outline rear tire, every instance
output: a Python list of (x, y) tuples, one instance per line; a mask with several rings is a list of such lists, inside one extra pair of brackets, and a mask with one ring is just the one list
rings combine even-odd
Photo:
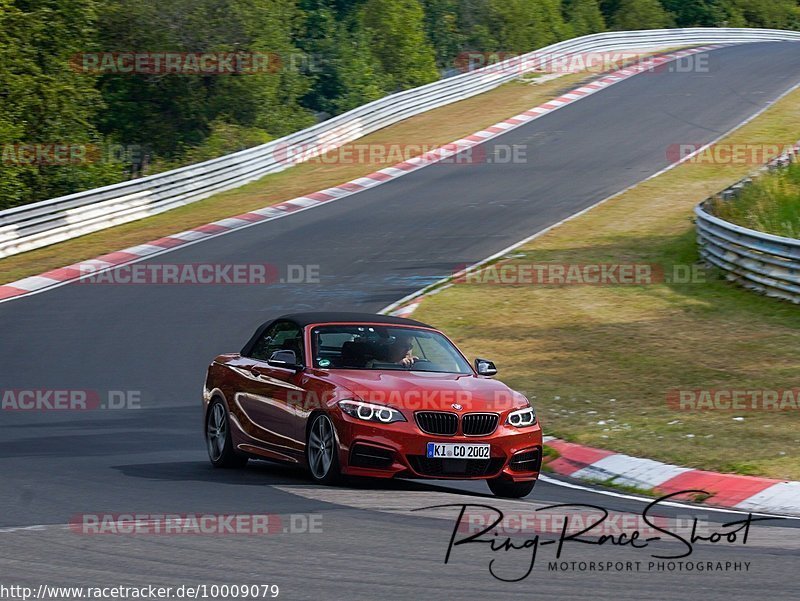
[(515, 482), (511, 480), (503, 478), (494, 478), (486, 481), (491, 491), (495, 496), (509, 498), (521, 498), (530, 494), (536, 484), (536, 480), (520, 482)]
[(328, 485), (333, 485), (341, 482), (341, 470), (338, 456), (339, 450), (333, 424), (327, 414), (319, 413), (314, 417), (308, 430), (306, 445), (306, 459), (311, 477), (317, 483)]
[(237, 453), (233, 446), (229, 415), (224, 404), (218, 398), (210, 403), (206, 418), (206, 430), (205, 434), (209, 459), (212, 465), (219, 468), (241, 468), (247, 464), (248, 458)]

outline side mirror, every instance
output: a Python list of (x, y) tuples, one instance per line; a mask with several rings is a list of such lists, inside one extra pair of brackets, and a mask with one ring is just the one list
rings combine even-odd
[(272, 353), (267, 362), (269, 366), (294, 370), (297, 371), (302, 370), (303, 366), (298, 364), (297, 358), (295, 352), (291, 350), (279, 350)]
[(492, 361), (486, 359), (476, 358), (475, 361), (475, 366), (476, 370), (479, 375), (488, 376), (492, 376), (497, 373), (497, 369), (495, 365)]

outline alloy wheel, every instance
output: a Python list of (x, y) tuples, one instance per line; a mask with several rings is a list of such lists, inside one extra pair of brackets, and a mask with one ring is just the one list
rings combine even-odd
[(308, 454), (309, 466), (315, 479), (322, 480), (327, 476), (332, 464), (334, 460), (335, 446), (335, 438), (332, 424), (329, 418), (325, 415), (319, 415), (313, 423), (309, 434), (308, 449)]

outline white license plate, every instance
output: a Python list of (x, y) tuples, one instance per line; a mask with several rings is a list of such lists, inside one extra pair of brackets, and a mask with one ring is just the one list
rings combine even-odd
[(490, 444), (485, 443), (473, 444), (445, 443), (439, 443), (429, 442), (427, 445), (427, 458), (434, 458), (474, 459), (490, 459)]

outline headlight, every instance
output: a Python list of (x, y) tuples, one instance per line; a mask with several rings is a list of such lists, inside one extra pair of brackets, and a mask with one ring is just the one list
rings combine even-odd
[(402, 413), (395, 409), (386, 406), (351, 400), (344, 400), (337, 403), (341, 410), (352, 417), (366, 421), (371, 421), (383, 423), (392, 423), (406, 420)]
[(506, 425), (508, 425), (519, 428), (533, 426), (536, 422), (536, 415), (534, 409), (531, 407), (526, 408), (514, 411), (509, 414), (506, 421)]

